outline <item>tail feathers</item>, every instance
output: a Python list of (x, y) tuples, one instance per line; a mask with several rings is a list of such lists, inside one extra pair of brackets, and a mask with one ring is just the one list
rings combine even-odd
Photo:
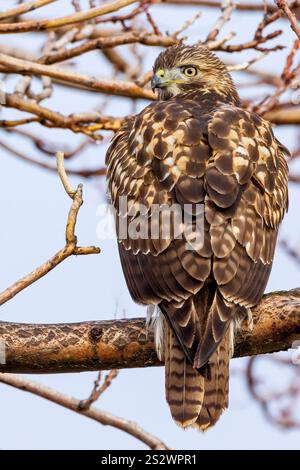
[(228, 405), (228, 383), (230, 351), (230, 332), (229, 330), (217, 349), (212, 356), (209, 361), (208, 373), (204, 376), (190, 364), (179, 343), (171, 329), (166, 325), (165, 335), (165, 363), (166, 385), (166, 398), (170, 408), (172, 416), (178, 425), (185, 428), (191, 426), (203, 431), (214, 425), (219, 418), (223, 411)]
[(231, 346), (231, 330), (228, 330), (224, 338), (215, 352), (209, 360), (209, 364), (210, 372), (209, 377), (205, 379), (204, 388), (205, 390), (203, 404), (199, 415), (193, 426), (198, 429), (204, 431), (213, 426), (218, 420), (223, 412), (228, 406), (229, 365)]
[(235, 304), (226, 301), (218, 291), (216, 291), (212, 305), (210, 309), (203, 337), (200, 342), (195, 356), (194, 367), (200, 369), (209, 361), (217, 350), (225, 337), (226, 336), (233, 318), (238, 308)]
[(169, 405), (172, 416), (178, 425), (185, 428), (193, 424), (197, 419), (201, 410), (204, 396), (204, 379), (196, 369), (195, 370), (188, 360), (173, 332), (167, 325), (165, 332), (166, 336), (165, 347), (165, 375), (166, 399)]

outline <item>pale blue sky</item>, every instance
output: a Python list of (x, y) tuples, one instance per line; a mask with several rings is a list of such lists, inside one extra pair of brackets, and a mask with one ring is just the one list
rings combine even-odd
[[(70, 258), (45, 277), (2, 307), (1, 318), (6, 321), (35, 322), (70, 322), (113, 318), (116, 311), (118, 317), (144, 316), (145, 310), (133, 303), (127, 291), (118, 258), (115, 241), (97, 241), (96, 226), (99, 221), (96, 215), (97, 207), (105, 198), (105, 180), (84, 181), (84, 203), (78, 220), (77, 231), (80, 245), (100, 244), (102, 252), (99, 256)], [(192, 430), (182, 431), (172, 422), (164, 397), (164, 376), (162, 367), (149, 369), (122, 370), (110, 389), (98, 401), (97, 406), (127, 418), (135, 420), (147, 430), (157, 435), (173, 448), (182, 449), (295, 449), (299, 448), (299, 432), (280, 430), (268, 425), (255, 402), (250, 400), (243, 379), (236, 377), (231, 379), (230, 407), (215, 428), (203, 435)], [(0, 242), (1, 290), (46, 260), (63, 245), (66, 216), (70, 204), (56, 175), (24, 163), (1, 150), (0, 164), (1, 184), (0, 188), (1, 212)], [(124, 433), (101, 425), (36, 397), (0, 384), (0, 449), (143, 449), (143, 445)], [(88, 92), (75, 93), (57, 88), (53, 98), (44, 104), (65, 113), (88, 110), (100, 105), (103, 96)], [(96, 373), (36, 376), (31, 378), (83, 399), (90, 391)], [(288, 289), (299, 285), (299, 271), (294, 262), (278, 249), (267, 290)], [(172, 31), (196, 12), (197, 8), (157, 7), (152, 11), (162, 30)], [(290, 237), (296, 247), (300, 237), (299, 216), (298, 212), (300, 191), (292, 186), (290, 210), (282, 228), (282, 235)], [(234, 22), (225, 28), (227, 32), (234, 29), (239, 32), (238, 42), (250, 37), (260, 14), (237, 15)], [(109, 76), (110, 68), (106, 61), (98, 59), (98, 53), (90, 53), (80, 62), (79, 71), (100, 76)], [(34, 125), (29, 128), (51, 141), (75, 146), (82, 138), (67, 131), (47, 130)], [(89, 147), (73, 165), (79, 167), (100, 165), (104, 162), (105, 145)], [(203, 9), (203, 18), (191, 29), (190, 42), (205, 36), (215, 17), (212, 10)], [(2, 42), (17, 44), (22, 37), (22, 47), (37, 51), (40, 43), (33, 34), (1, 37)], [(279, 70), (286, 52), (278, 52), (257, 65), (264, 70)], [(104, 111), (111, 114), (126, 114), (129, 110), (124, 99), (115, 97)], [(15, 139), (2, 132), (0, 136), (34, 157), (37, 153), (26, 140)], [(290, 148), (295, 147), (297, 134), (291, 129), (282, 128), (275, 133)], [(55, 5), (46, 10), (60, 16), (70, 11), (68, 0), (61, 0), (59, 9)], [(149, 68), (157, 52), (145, 48), (145, 69)], [(292, 37), (285, 23), (281, 23), (285, 29), (284, 42), (289, 45)], [(15, 3), (12, 1), (0, 0), (0, 10)], [(234, 369), (242, 367), (244, 360), (234, 360), (231, 365)], [(243, 61), (254, 53), (247, 53), (240, 58), (236, 55), (233, 59)], [(264, 375), (272, 375), (266, 363)], [(80, 181), (76, 178), (72, 178), (74, 185)], [(278, 380), (285, 380), (283, 374), (278, 376)], [(139, 101), (138, 107), (146, 105)]]

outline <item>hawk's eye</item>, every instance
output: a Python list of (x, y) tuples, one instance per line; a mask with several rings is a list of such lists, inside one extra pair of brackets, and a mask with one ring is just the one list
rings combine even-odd
[(188, 77), (194, 77), (197, 73), (197, 69), (194, 67), (189, 66), (187, 67), (183, 67), (182, 72), (183, 70), (184, 75)]

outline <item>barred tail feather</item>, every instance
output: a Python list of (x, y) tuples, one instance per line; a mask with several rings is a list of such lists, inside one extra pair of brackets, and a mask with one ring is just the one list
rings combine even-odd
[(213, 302), (209, 311), (205, 329), (197, 350), (194, 361), (194, 366), (199, 369), (209, 362), (228, 333), (231, 329), (230, 326), (234, 317), (237, 312), (238, 308), (234, 303), (226, 301), (218, 290), (217, 290), (215, 294)]
[(209, 372), (208, 376), (205, 380), (204, 385), (205, 390), (203, 404), (197, 419), (192, 426), (198, 429), (204, 431), (213, 426), (218, 420), (223, 412), (228, 406), (229, 365), (231, 354), (231, 336), (232, 332), (230, 328), (218, 348), (209, 360)]
[(204, 396), (204, 379), (200, 373), (191, 365), (181, 347), (172, 330), (166, 324), (165, 335), (165, 376), (166, 398), (169, 405), (172, 416), (178, 425), (185, 428), (193, 424), (197, 419), (201, 410)]
[(184, 428), (190, 426), (192, 426), (203, 432), (215, 424), (223, 412), (228, 406), (228, 388), (229, 366), (231, 343), (231, 329), (229, 329), (224, 338), (215, 352), (210, 359), (205, 377), (196, 369), (189, 362), (178, 341), (173, 332), (168, 325), (165, 325), (165, 375), (166, 397), (173, 418), (177, 424)]

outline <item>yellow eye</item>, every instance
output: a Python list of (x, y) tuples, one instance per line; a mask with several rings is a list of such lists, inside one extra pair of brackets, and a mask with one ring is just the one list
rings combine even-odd
[(163, 78), (165, 75), (165, 70), (163, 69), (159, 69), (156, 73), (157, 76), (161, 78)]
[(182, 71), (183, 71), (184, 75), (188, 77), (194, 77), (197, 73), (197, 69), (194, 67), (187, 66), (189, 67), (184, 67)]

